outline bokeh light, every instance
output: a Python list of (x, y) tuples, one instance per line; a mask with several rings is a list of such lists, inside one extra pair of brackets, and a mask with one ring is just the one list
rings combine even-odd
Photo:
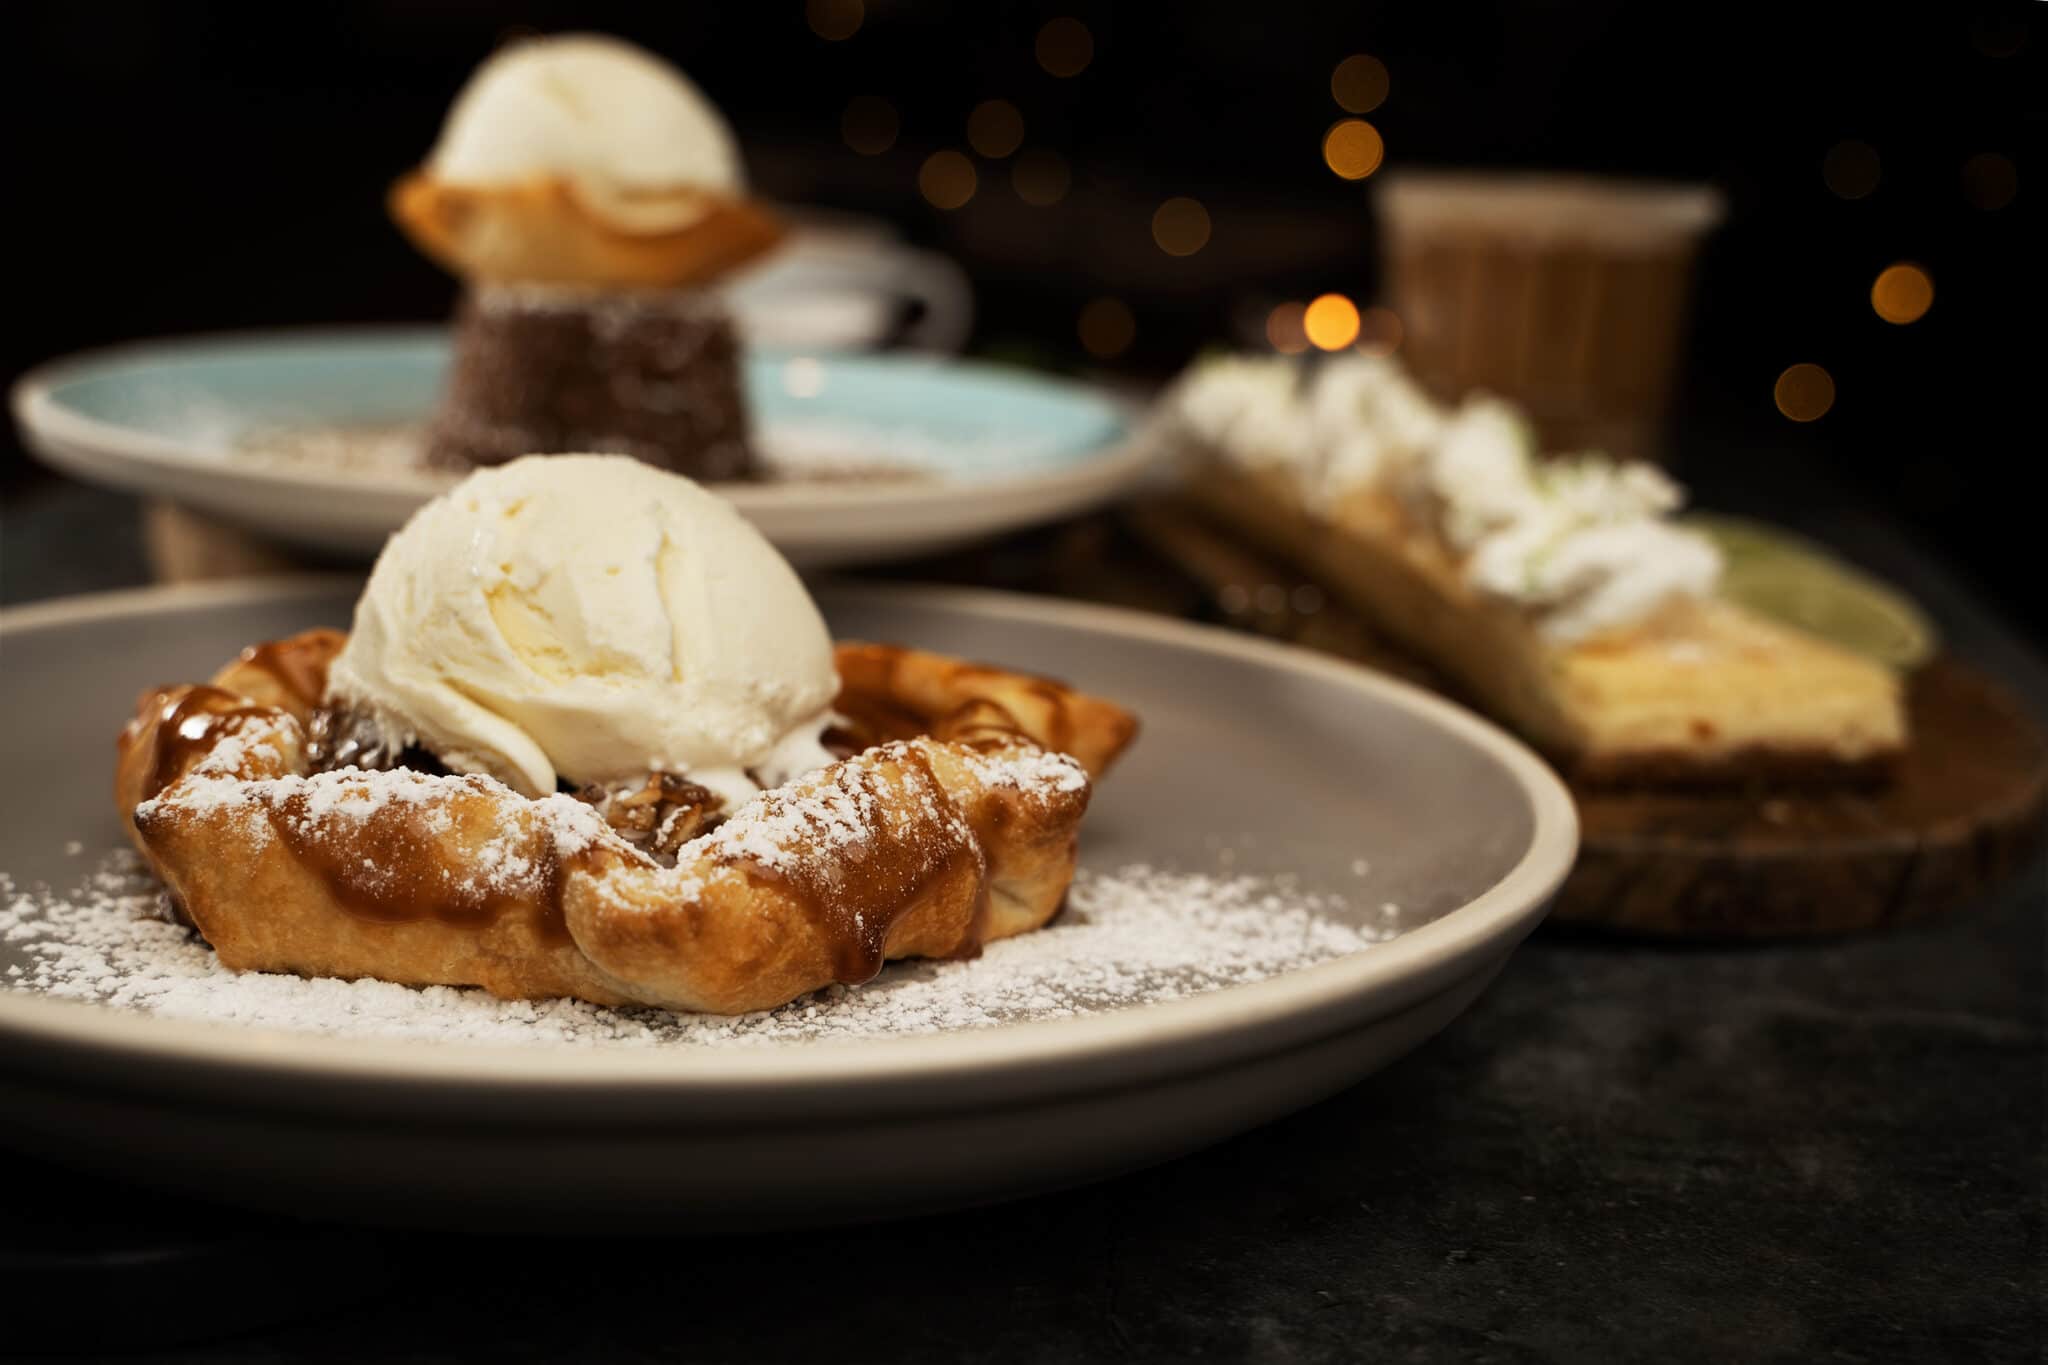
[(977, 176), (973, 164), (963, 153), (948, 149), (933, 153), (922, 164), (919, 174), (919, 189), (926, 200), (941, 210), (954, 210), (963, 206), (973, 198), (977, 188)]
[(1933, 303), (1934, 291), (1930, 276), (1920, 267), (1910, 263), (1897, 263), (1883, 270), (1874, 282), (1871, 292), (1871, 303), (1877, 314), (1887, 322), (1900, 325), (1912, 323), (1924, 316)]
[(842, 41), (853, 36), (860, 28), (864, 19), (864, 6), (861, 0), (806, 0), (806, 18), (811, 29), (819, 37), (829, 41)]
[(1347, 180), (1359, 180), (1370, 176), (1380, 165), (1384, 156), (1384, 146), (1381, 136), (1372, 124), (1362, 119), (1350, 118), (1339, 121), (1328, 130), (1323, 141), (1323, 155), (1326, 163), (1335, 174)]
[(1050, 20), (1040, 28), (1035, 41), (1035, 54), (1040, 67), (1057, 78), (1069, 78), (1079, 75), (1091, 63), (1094, 52), (1094, 42), (1091, 32), (1080, 20), (1070, 17), (1061, 17)]
[(1305, 326), (1306, 306), (1296, 300), (1278, 304), (1268, 315), (1265, 332), (1270, 345), (1283, 354), (1293, 355), (1305, 352), (1310, 345)]
[(1366, 54), (1355, 54), (1340, 61), (1333, 71), (1330, 83), (1332, 96), (1340, 107), (1351, 113), (1360, 114), (1371, 112), (1384, 102), (1389, 92), (1390, 82), (1387, 68), (1378, 59)]
[(1854, 139), (1837, 142), (1823, 157), (1822, 176), (1829, 190), (1842, 199), (1854, 200), (1869, 196), (1877, 187), (1881, 177), (1881, 163), (1877, 152), (1870, 144)]
[(1199, 201), (1188, 197), (1174, 197), (1163, 202), (1155, 212), (1152, 221), (1152, 234), (1155, 242), (1166, 254), (1179, 257), (1193, 255), (1206, 245), (1211, 235), (1211, 222), (1208, 212)]
[(850, 100), (842, 116), (842, 137), (849, 148), (862, 155), (878, 155), (887, 151), (894, 145), (900, 130), (900, 120), (894, 105), (879, 96), (863, 95)]
[(1013, 190), (1023, 202), (1034, 207), (1046, 207), (1058, 203), (1068, 192), (1071, 182), (1071, 172), (1065, 159), (1056, 152), (1041, 148), (1034, 148), (1025, 151), (1012, 165), (1011, 180)]
[(1341, 294), (1329, 293), (1317, 297), (1307, 305), (1303, 318), (1303, 328), (1309, 341), (1319, 349), (1333, 352), (1351, 346), (1359, 337), (1361, 325), (1360, 312), (1350, 299)]
[(1832, 377), (1826, 369), (1817, 364), (1802, 362), (1789, 367), (1779, 376), (1774, 388), (1774, 399), (1781, 414), (1796, 422), (1811, 422), (1823, 416), (1834, 405), (1835, 387)]
[(1376, 356), (1390, 356), (1398, 350), (1405, 336), (1405, 328), (1399, 316), (1387, 307), (1375, 306), (1364, 310), (1360, 315), (1359, 335), (1356, 344), (1358, 350), (1364, 354)]
[(1995, 211), (2011, 203), (2018, 191), (2016, 165), (2008, 158), (1993, 151), (1972, 155), (1962, 167), (1962, 184), (1966, 198), (1980, 210)]
[(991, 159), (1004, 159), (1018, 150), (1025, 136), (1025, 125), (1020, 111), (1007, 100), (991, 99), (979, 103), (970, 114), (967, 125), (967, 136), (970, 147), (980, 156)]
[(1105, 297), (1092, 300), (1081, 309), (1077, 323), (1078, 336), (1084, 348), (1097, 359), (1113, 359), (1128, 350), (1135, 340), (1136, 322), (1130, 308), (1118, 298)]

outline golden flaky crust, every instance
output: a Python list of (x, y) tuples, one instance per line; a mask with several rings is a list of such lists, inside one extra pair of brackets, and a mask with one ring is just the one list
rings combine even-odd
[[(723, 1012), (768, 1008), (831, 983), (867, 980), (888, 958), (972, 954), (983, 942), (1038, 928), (1057, 912), (1073, 873), (1077, 832), (1092, 790), (1080, 758), (1059, 757), (1053, 738), (1071, 735), (1103, 767), (1135, 730), (1122, 711), (1052, 684), (915, 653), (890, 674), (920, 680), (916, 695), (881, 697), (847, 677), (849, 758), (752, 801), (711, 833), (682, 844), (671, 867), (618, 836), (594, 808), (564, 794), (533, 801), (483, 777), (315, 769), (306, 744), (340, 634), (324, 630), (253, 648), (206, 683), (147, 693), (119, 742), (115, 799), (137, 845), (227, 967), (481, 987), (511, 999), (557, 996)], [(917, 737), (877, 733), (861, 715), (903, 717), (923, 707), (934, 717)], [(878, 646), (843, 646), (863, 669), (882, 670)], [(1002, 697), (1021, 708), (1005, 725)]]
[(453, 272), (473, 280), (612, 288), (673, 288), (706, 282), (765, 252), (783, 237), (782, 225), (754, 201), (695, 192), (593, 205), (567, 180), (544, 178), (521, 184), (483, 187), (446, 184), (423, 171), (405, 176), (392, 187), (388, 205), (392, 218), (423, 252)]
[(937, 654), (884, 644), (842, 641), (835, 649), (835, 665), (843, 686), (837, 706), (872, 741), (933, 733), (964, 740), (982, 732), (1022, 731), (1040, 745), (1076, 758), (1092, 777), (1101, 777), (1136, 735), (1137, 717), (1112, 703), (1076, 692), (1058, 682)]

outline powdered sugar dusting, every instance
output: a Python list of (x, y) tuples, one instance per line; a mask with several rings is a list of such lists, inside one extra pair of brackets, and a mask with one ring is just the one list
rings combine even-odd
[(882, 818), (900, 822), (905, 813), (877, 797), (870, 762), (888, 760), (891, 756), (877, 749), (860, 759), (838, 763), (754, 798), (697, 845), (720, 860), (744, 860), (774, 871), (792, 871), (805, 859), (825, 860), (868, 839), (870, 826)]
[(968, 750), (960, 755), (961, 760), (985, 785), (1008, 787), (1021, 790), (1069, 793), (1081, 791), (1089, 785), (1086, 770), (1072, 756), (1034, 746), (1010, 746), (991, 754)]
[(600, 843), (616, 845), (620, 843), (601, 816), (592, 806), (569, 795), (556, 792), (527, 806), (534, 819), (547, 830), (558, 856), (572, 856)]
[(1065, 915), (1046, 929), (990, 945), (976, 961), (895, 963), (867, 986), (830, 989), (773, 1011), (734, 1017), (604, 1008), (576, 1001), (506, 1002), (473, 990), (226, 971), (196, 934), (155, 917), (160, 891), (135, 858), (121, 853), (67, 891), (19, 890), (0, 874), (0, 940), (18, 960), (6, 969), (5, 987), (159, 1015), (342, 1036), (508, 1044), (687, 1046), (759, 1045), (886, 1038), (976, 1029), (1147, 1005), (1268, 978), (1367, 948), (1393, 931), (1354, 927), (1345, 903), (1270, 881), (1133, 867), (1078, 876)]
[[(967, 456), (974, 467), (994, 472), (1015, 467), (1016, 458), (1040, 453), (1040, 444), (995, 438), (966, 442), (951, 433), (943, 439), (900, 428), (852, 426), (842, 421), (765, 422), (753, 439), (762, 478), (782, 483), (915, 482), (947, 474)], [(333, 424), (257, 425), (234, 431), (230, 414), (211, 424), (189, 419), (186, 426), (224, 445), (229, 456), (239, 463), (441, 487), (453, 485), (456, 475), (427, 466), (425, 420)], [(216, 428), (230, 426), (224, 437)]]
[(414, 817), (428, 833), (445, 832), (453, 822), (447, 803), (453, 794), (464, 792), (490, 800), (502, 795), (547, 830), (560, 853), (571, 854), (609, 837), (603, 818), (589, 805), (559, 792), (533, 801), (514, 797), (494, 779), (468, 774), (429, 774), (410, 769), (369, 770), (351, 767), (313, 773), (254, 778), (237, 775), (247, 765), (240, 754), (247, 747), (240, 735), (229, 735), (185, 778), (137, 807), (142, 820), (168, 809), (197, 815), (221, 811), (249, 814), (268, 812), (280, 815), (310, 835), (338, 822), (362, 823), (396, 806), (410, 807)]
[(234, 434), (229, 449), (236, 458), (252, 463), (286, 467), (303, 465), (327, 472), (389, 477), (428, 477), (437, 482), (452, 484), (455, 477), (425, 468), (425, 425), (417, 422), (364, 422), (345, 426), (257, 426)]

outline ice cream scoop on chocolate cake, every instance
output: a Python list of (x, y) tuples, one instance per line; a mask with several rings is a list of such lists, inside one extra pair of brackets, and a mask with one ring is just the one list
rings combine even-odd
[(458, 96), (427, 163), (393, 187), (391, 213), (417, 246), (466, 280), (467, 293), (456, 322), (451, 371), (429, 438), (428, 461), (457, 469), (496, 464), (536, 450), (616, 452), (704, 480), (738, 480), (753, 474), (738, 343), (726, 308), (710, 287), (729, 270), (774, 245), (781, 232), (774, 219), (746, 194), (736, 141), (721, 115), (681, 73), (645, 51), (611, 38), (574, 35), (523, 42), (486, 61)]

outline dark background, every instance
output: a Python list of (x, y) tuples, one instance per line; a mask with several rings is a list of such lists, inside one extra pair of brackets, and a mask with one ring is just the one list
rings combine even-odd
[[(1674, 433), (1687, 474), (1711, 496), (1762, 506), (1844, 486), (1938, 549), (2008, 613), (2048, 634), (2039, 567), (2041, 142), (2048, 5), (1972, 0), (1910, 4), (1329, 4), (1200, 0), (1166, 7), (871, 0), (854, 37), (826, 43), (806, 23), (803, 3), (151, 5), (75, 2), (0, 10), (11, 161), (5, 369), (129, 337), (220, 328), (441, 317), (454, 289), (387, 225), (383, 189), (426, 150), (450, 94), (500, 38), (519, 29), (608, 28), (680, 61), (734, 116), (758, 184), (777, 197), (883, 216), (968, 265), (981, 295), (977, 351), (1155, 381), (1280, 297), (1375, 292), (1371, 186), (1338, 182), (1319, 161), (1333, 64), (1357, 51), (1387, 63), (1387, 162), (1562, 167), (1712, 179), (1732, 211), (1707, 253)], [(1542, 933), (1477, 1009), (1425, 1050), (1312, 1111), (1116, 1184), (924, 1222), (703, 1246), (386, 1237), (284, 1229), (16, 1162), (16, 1247), (118, 1247), (83, 1272), (85, 1314), (7, 1261), (8, 1347), (43, 1308), (54, 1344), (253, 1330), (271, 1316), (304, 1319), (240, 1341), (207, 1340), (179, 1360), (529, 1357), (815, 1359), (820, 1349), (919, 1360), (1273, 1358), (2040, 1359), (2042, 886), (2038, 866), (2001, 901), (1937, 924), (1828, 944), (1668, 950)], [(951, 215), (920, 200), (915, 172), (930, 150), (963, 146), (967, 110), (996, 95), (1022, 108), (1030, 140), (1070, 159), (1075, 187), (1057, 207), (1027, 211), (985, 162), (981, 194)], [(1876, 521), (1783, 510), (1919, 592), (1962, 654), (2043, 706), (2048, 684), (1950, 577)], [(1882, 323), (1867, 301), (1877, 271), (1905, 259), (1930, 270), (1935, 306), (1909, 327)], [(1057, 12), (1081, 15), (1097, 38), (1090, 70), (1056, 82), (1031, 60), (1038, 26)], [(1153, 206), (1179, 193), (1208, 204), (1215, 236), (1195, 257), (1166, 258), (1147, 231)], [(1840, 392), (1823, 420), (1795, 426), (1774, 409), (1772, 382), (1793, 361), (1824, 363)], [(1124, 299), (1139, 324), (1132, 350), (1106, 367), (1077, 344), (1079, 308), (1103, 294)], [(904, 115), (894, 148), (862, 158), (840, 140), (840, 113), (856, 94), (887, 96)], [(1878, 186), (1854, 201), (1830, 193), (1821, 171), (1829, 147), (1853, 137), (1877, 149)], [(7, 518), (32, 516), (51, 481), (10, 442), (0, 452)], [(1989, 151), (2017, 167), (2017, 196), (1987, 211), (1965, 194), (1964, 161)], [(141, 1254), (218, 1240), (243, 1258), (235, 1275), (202, 1258)], [(369, 1301), (320, 1317), (313, 1309), (343, 1292)], [(765, 1285), (792, 1308), (751, 1312)]]
[[(1596, 0), (1519, 4), (1304, 4), (1211, 0), (1164, 6), (868, 0), (859, 30), (841, 42), (818, 37), (800, 0), (739, 4), (388, 3), (317, 5), (74, 3), (9, 9), (14, 250), (4, 357), (9, 374), (55, 354), (137, 336), (263, 325), (437, 318), (448, 310), (454, 286), (406, 246), (382, 213), (385, 186), (426, 152), (450, 95), (494, 44), (526, 30), (609, 29), (673, 58), (706, 87), (742, 131), (756, 185), (778, 199), (887, 217), (908, 237), (954, 253), (976, 278), (981, 312), (972, 350), (1035, 363), (1157, 380), (1286, 296), (1376, 293), (1372, 180), (1347, 184), (1322, 166), (1319, 138), (1336, 117), (1330, 71), (1348, 53), (1373, 53), (1391, 72), (1391, 97), (1369, 116), (1387, 140), (1387, 167), (1429, 164), (1571, 168), (1712, 180), (1728, 194), (1731, 216), (1706, 251), (1673, 437), (1682, 466), (1710, 488), (1715, 461), (1818, 466), (1889, 509), (2037, 633), (2048, 629), (2037, 558), (2041, 303), (2039, 144), (2048, 79), (2048, 14), (2021, 0), (1951, 3), (1669, 6)], [(933, 149), (964, 146), (968, 110), (994, 96), (1022, 109), (1029, 145), (1057, 150), (1073, 167), (1073, 190), (1052, 208), (1025, 207), (1000, 166), (980, 160), (980, 193), (951, 214), (920, 199), (916, 170)], [(1872, 279), (1894, 261), (1919, 262), (1935, 281), (1933, 309), (1908, 327), (1884, 323), (1869, 306)], [(1773, 380), (1794, 361), (1820, 362), (1835, 376), (1838, 401), (1821, 421), (1795, 426), (1774, 409)], [(1060, 13), (1081, 17), (1095, 36), (1094, 62), (1076, 79), (1053, 79), (1032, 58), (1039, 25)], [(1167, 257), (1149, 235), (1153, 207), (1183, 193), (1208, 205), (1214, 236), (1194, 257)], [(1135, 344), (1105, 365), (1077, 341), (1079, 308), (1104, 294), (1125, 300), (1138, 322)], [(886, 154), (859, 156), (841, 138), (841, 113), (855, 95), (883, 95), (901, 112), (901, 135)], [(1877, 187), (1853, 201), (1831, 191), (1821, 170), (1829, 149), (1848, 138), (1876, 149)], [(1998, 209), (1973, 203), (1963, 166), (1983, 152), (2007, 158), (2018, 192)], [(10, 442), (0, 476), (16, 515), (44, 475)]]

